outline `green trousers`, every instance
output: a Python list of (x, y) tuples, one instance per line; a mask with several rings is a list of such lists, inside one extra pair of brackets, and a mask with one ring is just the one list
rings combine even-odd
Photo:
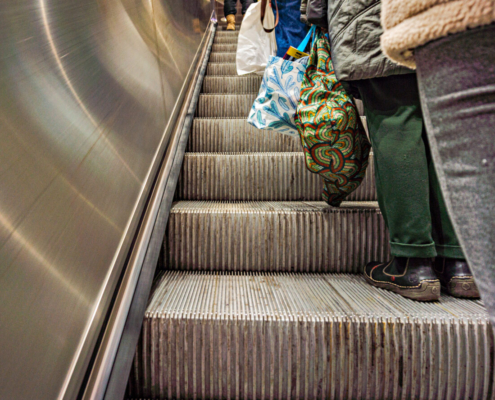
[(465, 259), (446, 209), (432, 162), (423, 119), (415, 73), (403, 75), (399, 75), (351, 82), (359, 92), (363, 103), (374, 154), (376, 185), (379, 205), (390, 233), (391, 252), (393, 256), (429, 258), (439, 256), (450, 258)]

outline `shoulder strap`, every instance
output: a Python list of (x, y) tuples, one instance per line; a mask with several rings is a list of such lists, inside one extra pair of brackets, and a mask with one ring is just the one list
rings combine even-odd
[[(261, 0), (261, 23), (265, 32), (269, 33), (273, 31), (278, 24), (279, 22), (279, 15), (277, 1), (275, 0)], [(264, 19), (266, 10), (267, 2), (267, 1), (274, 2), (275, 2), (276, 15), (274, 27), (270, 29), (265, 28), (264, 25)]]
[(305, 52), (305, 50), (312, 36), (315, 35), (316, 27), (315, 25), (312, 25), (311, 29), (308, 32), (306, 36), (297, 48), (297, 50), (301, 52)]

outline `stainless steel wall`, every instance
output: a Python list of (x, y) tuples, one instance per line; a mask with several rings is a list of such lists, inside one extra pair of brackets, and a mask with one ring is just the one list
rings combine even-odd
[(78, 390), (118, 278), (156, 169), (156, 162), (166, 147), (170, 123), (209, 19), (210, 0), (17, 0), (0, 2), (0, 399), (74, 399)]

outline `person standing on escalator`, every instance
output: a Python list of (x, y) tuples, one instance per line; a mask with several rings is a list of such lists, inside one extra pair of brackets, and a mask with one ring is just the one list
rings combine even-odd
[[(224, 14), (227, 20), (227, 30), (235, 31), (236, 27), (237, 0), (224, 0)], [(240, 0), (242, 7), (242, 15), (244, 15), (251, 4), (256, 1), (252, 0)]]
[[(416, 76), (413, 70), (393, 63), (381, 52), (380, 37), (383, 31), (380, 24), (381, 4), (379, 0), (348, 0), (344, 1), (328, 0), (328, 16), (328, 28), (332, 51), (332, 61), (336, 75), (348, 92), (363, 101), (364, 108), (374, 155), (376, 186), (379, 205), (389, 231), (392, 260), (385, 263), (372, 262), (364, 266), (364, 276), (371, 285), (396, 292), (405, 297), (423, 301), (439, 299), (441, 287), (449, 294), (460, 297), (479, 297), (479, 293), (450, 220), (435, 171), (426, 134)], [(312, 1), (320, 3), (324, 0), (308, 0), (308, 9)]]

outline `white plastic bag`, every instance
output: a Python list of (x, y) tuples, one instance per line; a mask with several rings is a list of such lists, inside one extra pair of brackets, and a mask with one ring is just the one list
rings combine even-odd
[[(262, 2), (260, 1), (251, 5), (248, 9), (243, 19), (239, 34), (236, 61), (238, 75), (242, 75), (250, 73), (256, 73), (263, 75), (265, 69), (271, 56), (275, 56), (277, 52), (277, 48), (275, 31), (266, 34), (261, 22), (261, 12)], [(264, 23), (265, 27), (270, 28), (274, 26), (275, 20), (273, 11), (270, 2), (267, 2)]]

